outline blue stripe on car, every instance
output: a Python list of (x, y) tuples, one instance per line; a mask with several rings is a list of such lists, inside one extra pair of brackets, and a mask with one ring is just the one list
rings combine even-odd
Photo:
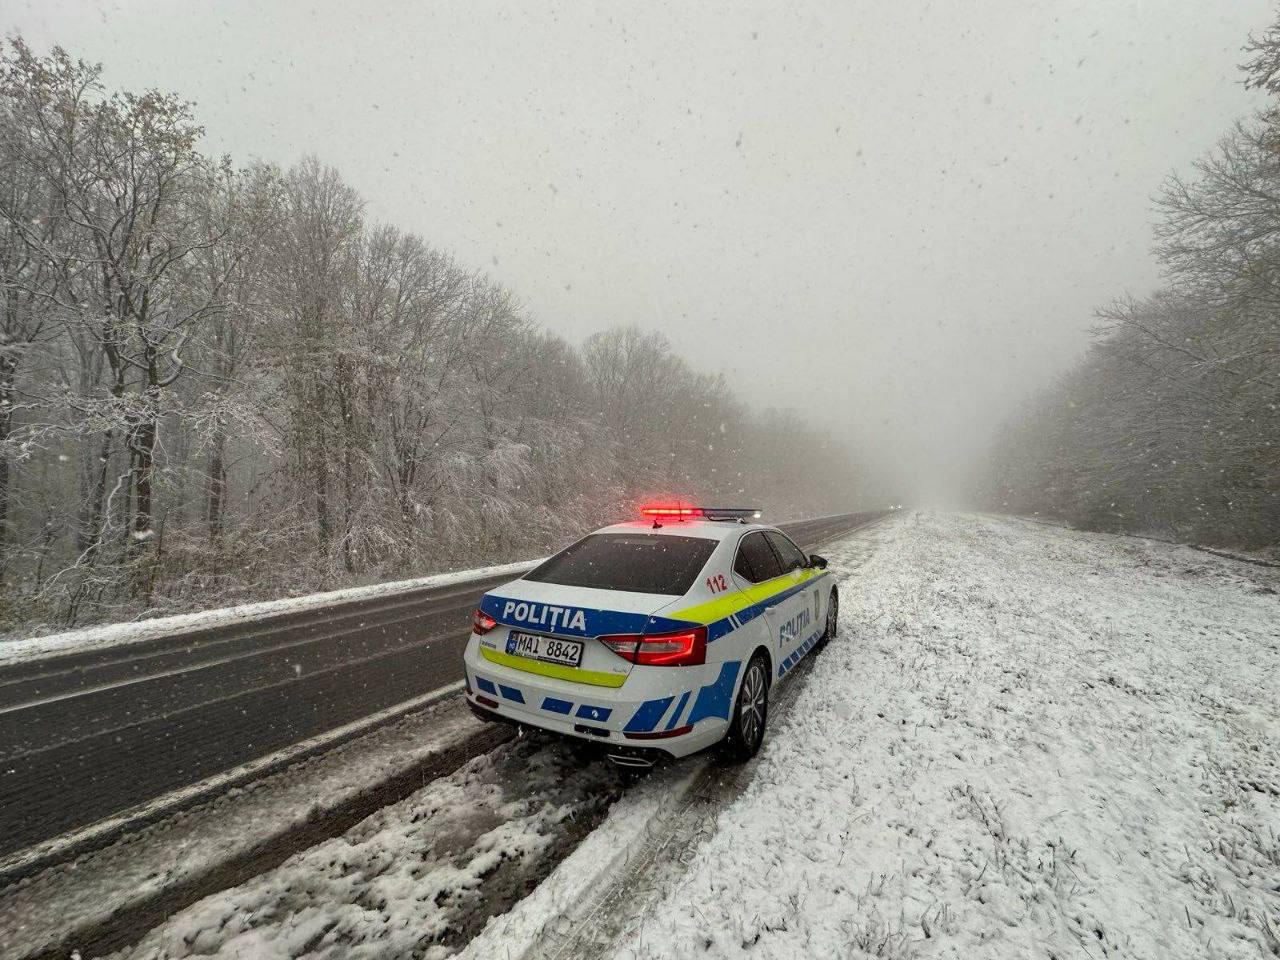
[(725, 618), (707, 625), (708, 636), (706, 642), (710, 643), (734, 631), (736, 628), (730, 623), (728, 618)]
[(720, 674), (716, 681), (700, 688), (686, 723), (692, 725), (703, 719), (712, 717), (729, 718), (735, 681), (741, 665), (741, 661), (730, 661), (722, 664)]
[[(690, 622), (643, 614), (603, 610), (531, 601), (515, 600), (486, 593), (481, 600), (480, 609), (502, 624), (537, 633), (548, 633), (562, 636), (591, 637), (614, 634), (676, 631), (689, 626)], [(516, 609), (524, 609), (529, 615), (525, 620), (517, 619), (512, 615)], [(578, 627), (571, 624), (580, 612), (583, 626)], [(508, 604), (513, 605), (512, 614), (505, 614)]]
[(544, 710), (560, 714), (567, 715), (572, 711), (573, 703), (555, 698), (547, 697), (543, 699), (542, 708)]
[(678, 725), (678, 721), (690, 697), (690, 691), (684, 691), (664, 730), (672, 730)]
[(502, 696), (506, 699), (523, 704), (525, 701), (522, 693), (519, 689), (500, 684), (498, 686)]
[(812, 650), (821, 636), (821, 630), (810, 636), (801, 646), (780, 664), (778, 671), (779, 679), (794, 668), (805, 655)]
[(624, 729), (625, 732), (648, 732), (653, 731), (674, 699), (674, 695), (664, 698), (649, 700), (643, 702), (630, 719)]
[[(740, 626), (761, 615), (765, 610), (814, 585), (828, 574), (823, 573), (804, 582), (773, 595), (757, 603), (739, 610), (734, 614)], [(730, 621), (729, 616), (708, 625), (708, 642), (735, 630)]]
[(476, 677), (476, 686), (482, 691), (490, 694), (497, 695), (497, 690), (495, 684), (491, 681), (482, 677)]
[(582, 704), (577, 709), (576, 716), (579, 718), (603, 722), (608, 720), (612, 712), (611, 708)]

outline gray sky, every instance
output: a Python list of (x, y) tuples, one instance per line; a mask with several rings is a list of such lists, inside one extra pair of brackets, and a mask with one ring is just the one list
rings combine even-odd
[(541, 322), (574, 340), (616, 322), (661, 329), (699, 368), (721, 372), (749, 398), (808, 409), (907, 479), (906, 495), (945, 495), (973, 464), (1000, 419), (1084, 349), (1093, 308), (1124, 292), (1145, 293), (1159, 281), (1150, 248), (1151, 196), (1168, 172), (1186, 167), (1259, 100), (1242, 90), (1236, 65), (1248, 31), (1265, 28), (1274, 10), (1269, 0), (976, 0), (964, 3), (876, 0), (835, 3), (511, 3), (0, 0), (0, 27), (104, 64), (111, 85), (170, 89), (196, 101), (212, 149), (289, 164), (309, 151), (335, 166), (367, 196), (369, 214), (416, 231), (513, 287)]

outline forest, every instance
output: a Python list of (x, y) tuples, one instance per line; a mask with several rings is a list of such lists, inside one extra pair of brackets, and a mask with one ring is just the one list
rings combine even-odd
[(0, 63), (0, 631), (33, 632), (300, 593), (540, 555), (585, 529), (629, 516), (638, 499), (660, 494), (762, 506), (774, 520), (841, 512), (858, 506), (857, 469), (848, 451), (791, 411), (748, 405), (717, 376), (694, 370), (662, 335), (608, 323), (578, 346), (548, 331), (511, 290), (411, 232), (366, 218), (362, 198), (337, 171), (311, 156), (288, 168), (207, 155), (191, 104), (170, 93), (107, 90), (100, 69), (56, 48), (45, 56), (11, 37)]
[(1156, 253), (1164, 269), (1167, 285), (1146, 298), (1125, 297), (1099, 310), (1096, 338), (1087, 357), (1004, 427), (982, 483), (982, 499), (991, 509), (1020, 514), (1037, 514), (1093, 529), (1150, 534), (1193, 542), (1275, 551), (1280, 543), (1280, 99), (1280, 30), (1279, 21), (1267, 33), (1248, 42), (1245, 84), (1267, 94), (1270, 107), (1235, 124), (1212, 151), (1197, 162), (1189, 176), (1172, 176), (1157, 192)]

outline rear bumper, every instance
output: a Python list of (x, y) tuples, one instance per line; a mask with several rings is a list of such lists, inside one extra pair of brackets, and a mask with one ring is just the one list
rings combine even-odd
[(645, 757), (676, 758), (690, 755), (721, 740), (726, 732), (738, 666), (715, 663), (695, 668), (634, 668), (621, 688), (569, 682), (522, 671), (482, 658), (476, 636), (471, 637), (464, 655), (467, 700), (472, 710), (484, 719), (536, 728), (601, 745), (607, 752)]
[[(660, 763), (672, 761), (685, 754), (652, 747), (639, 747), (618, 741), (612, 738), (594, 739), (585, 735), (575, 737), (576, 740), (589, 741), (601, 753), (609, 757), (622, 766), (648, 767)], [(482, 721), (519, 727), (526, 726), (536, 729), (547, 729), (530, 724), (524, 724), (520, 721), (479, 704), (474, 697), (468, 696), (468, 705), (472, 713)]]

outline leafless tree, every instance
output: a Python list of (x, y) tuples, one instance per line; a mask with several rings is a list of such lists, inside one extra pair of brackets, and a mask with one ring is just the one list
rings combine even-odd
[[(362, 198), (335, 170), (310, 157), (285, 171), (206, 157), (190, 106), (165, 93), (112, 93), (103, 87), (100, 70), (58, 50), (41, 57), (15, 38), (0, 56), (0, 584), (0, 627), (27, 630), (231, 602), (544, 552), (578, 531), (625, 515), (641, 496), (680, 495), (775, 505), (794, 515), (853, 507), (857, 492), (813, 477), (854, 473), (843, 451), (787, 413), (753, 411), (715, 378), (692, 370), (662, 337), (632, 328), (607, 329), (579, 348), (539, 328), (514, 292), (394, 225), (366, 223)], [(802, 460), (814, 468), (797, 480), (794, 465)]]

